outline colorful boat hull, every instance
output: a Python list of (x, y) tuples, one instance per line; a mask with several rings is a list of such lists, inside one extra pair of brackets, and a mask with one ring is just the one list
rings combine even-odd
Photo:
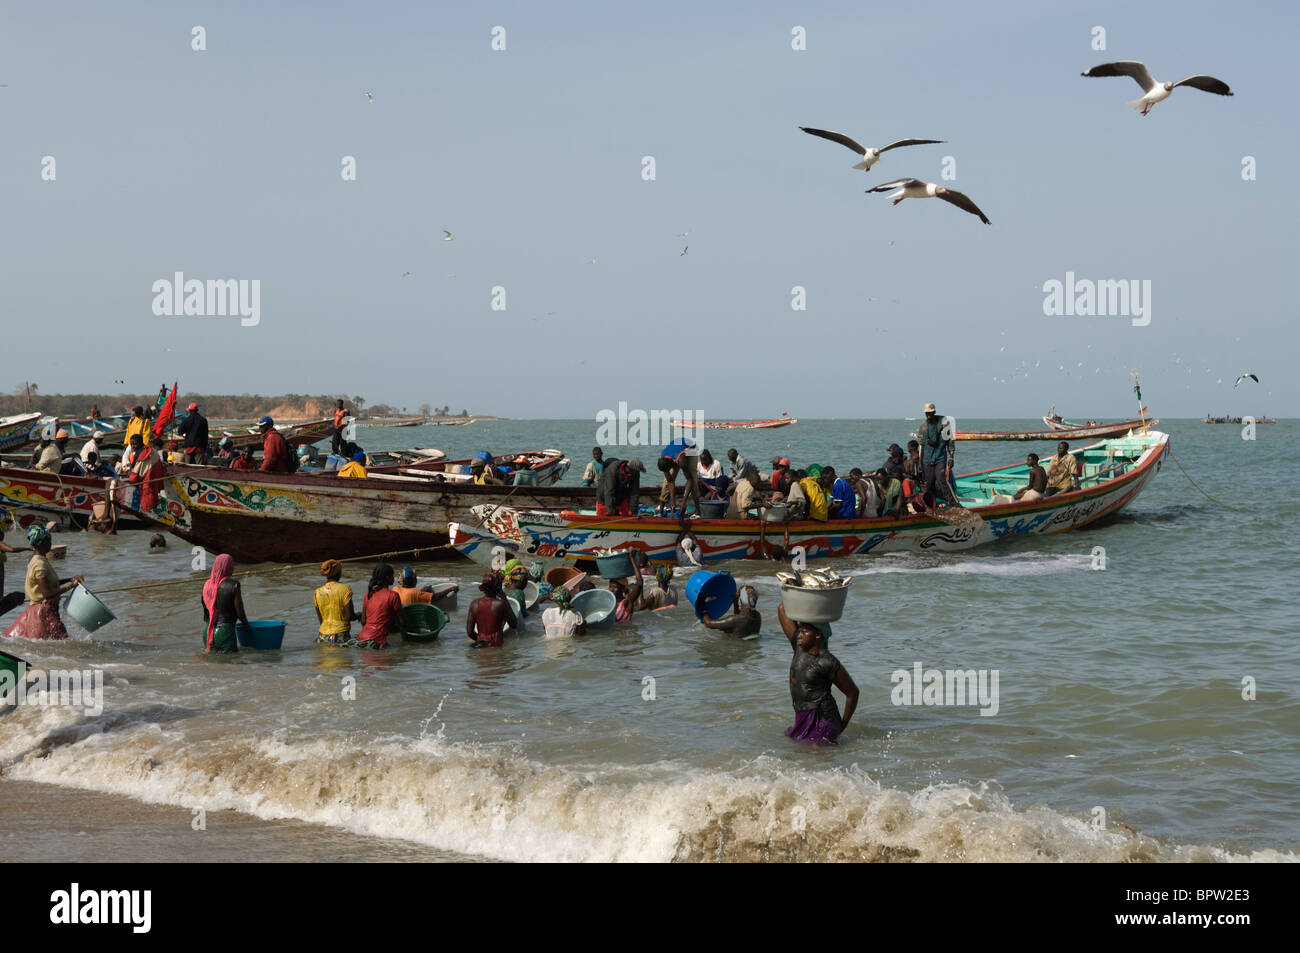
[[(84, 529), (93, 513), (94, 504), (109, 500), (111, 481), (105, 478), (62, 475), (21, 468), (0, 467), (0, 505), (18, 511), (32, 511), (51, 514), (51, 518), (57, 518), (61, 527), (69, 525)], [(119, 518), (118, 529), (140, 528), (145, 524), (136, 518)]]
[[(509, 502), (531, 507), (578, 509), (595, 505), (595, 488), (543, 486), (501, 487), (411, 479), (348, 479), (326, 474), (276, 474), (179, 465), (166, 467), (159, 503), (143, 516), (185, 540), (215, 553), (226, 552), (241, 561), (297, 562), (425, 550), (430, 557), (453, 556), (446, 527), (453, 522), (474, 522), (472, 506)], [(647, 503), (658, 488), (644, 486), (641, 492)]]
[[(1169, 448), (1168, 435), (1154, 432), (1111, 441), (1078, 451), (1086, 466), (1082, 488), (1034, 501), (992, 502), (994, 490), (1010, 493), (1026, 482), (1023, 463), (956, 478), (958, 496), (971, 501), (963, 512), (944, 511), (953, 522), (922, 515), (845, 520), (790, 522), (789, 547), (802, 547), (808, 559), (900, 552), (937, 553), (961, 551), (1018, 536), (1064, 533), (1111, 517), (1135, 498), (1160, 468)], [(681, 525), (676, 519), (576, 517), (508, 506), (497, 512), (487, 531), (512, 544), (530, 558), (593, 559), (596, 549), (640, 549), (653, 562), (674, 562)], [(783, 524), (761, 524), (756, 520), (692, 520), (691, 527), (706, 562), (771, 557), (783, 541)], [(1101, 476), (1096, 468), (1119, 465), (1123, 471)]]
[(27, 445), (30, 441), (30, 433), (41, 418), (40, 412), (33, 412), (0, 419), (0, 451), (18, 449)]
[(955, 440), (1010, 441), (1080, 441), (1097, 440), (1123, 436), (1133, 431), (1140, 431), (1145, 427), (1150, 427), (1159, 423), (1159, 419), (1138, 419), (1110, 424), (1077, 427), (1070, 429), (1062, 429), (1047, 418), (1043, 418), (1053, 428), (1046, 430), (1022, 431), (960, 431), (955, 434)]

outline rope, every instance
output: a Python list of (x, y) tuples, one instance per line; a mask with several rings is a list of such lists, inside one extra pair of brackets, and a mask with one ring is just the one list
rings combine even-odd
[[(340, 559), (340, 563), (359, 561), (379, 561), (389, 557), (435, 552), (455, 548), (450, 544), (441, 544), (436, 546), (381, 553)], [(203, 577), (187, 577), (180, 579), (159, 581), (109, 589), (95, 589), (96, 595), (118, 592), (124, 592), (173, 585), (200, 583), (207, 582)], [(319, 567), (319, 563), (315, 561), (282, 565), (271, 570), (248, 570), (232, 574), (232, 578), (241, 578), (273, 572), (285, 572), (310, 567)]]
[(1243, 512), (1240, 508), (1229, 505), (1215, 498), (1199, 487), (1182, 466), (1180, 462), (1170, 446), (1169, 451), (1170, 456), (1192, 485), (1203, 495), (1209, 500), (1230, 510), (1238, 512)]

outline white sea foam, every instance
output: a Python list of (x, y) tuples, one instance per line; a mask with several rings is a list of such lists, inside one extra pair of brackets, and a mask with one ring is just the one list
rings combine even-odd
[(1173, 846), (1125, 829), (1095, 830), (1085, 820), (1040, 807), (1018, 811), (995, 785), (931, 785), (912, 793), (882, 786), (857, 769), (809, 774), (762, 756), (735, 773), (708, 772), (674, 764), (567, 769), (542, 764), (498, 747), (455, 743), (433, 734), (414, 742), (384, 741), (361, 747), (348, 735), (310, 741), (230, 736), (202, 742), (152, 714), (117, 714), (72, 722), (64, 712), (36, 711), (9, 715), (0, 749), (6, 776), (130, 796), (146, 802), (239, 811), (265, 819), (293, 818), (374, 837), (399, 838), (457, 852), (515, 861), (904, 860), (931, 861), (1067, 861), (1296, 860), (1295, 855), (1268, 850), (1237, 856), (1210, 846)]

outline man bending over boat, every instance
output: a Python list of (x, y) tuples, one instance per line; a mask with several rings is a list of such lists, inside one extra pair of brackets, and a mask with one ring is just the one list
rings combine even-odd
[(1068, 442), (1063, 441), (1058, 444), (1057, 453), (1050, 462), (1047, 474), (1047, 486), (1044, 496), (1049, 497), (1061, 492), (1067, 492), (1077, 488), (1077, 460), (1069, 451), (1069, 446)]
[(606, 461), (606, 465), (597, 484), (597, 516), (633, 516), (640, 489), (640, 475), (646, 471), (641, 459), (633, 458), (625, 461), (610, 457)]

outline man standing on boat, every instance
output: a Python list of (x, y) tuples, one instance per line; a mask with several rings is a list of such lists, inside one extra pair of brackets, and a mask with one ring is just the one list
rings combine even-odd
[(132, 410), (132, 416), (128, 422), (124, 438), (129, 448), (132, 435), (139, 434), (143, 444), (148, 445), (151, 434), (149, 423), (144, 414), (144, 408), (140, 405), (135, 405)]
[(339, 454), (343, 440), (343, 434), (348, 414), (345, 403), (342, 399), (337, 399), (333, 417), (331, 450), (335, 454)]
[(588, 487), (596, 485), (604, 469), (603, 452), (599, 446), (592, 449), (592, 460), (587, 463), (584, 473), (583, 481), (583, 485)]
[(269, 416), (263, 416), (258, 423), (264, 436), (263, 459), (260, 470), (264, 472), (281, 473), (289, 473), (289, 451), (287, 443), (282, 435), (275, 429), (273, 419)]
[(1069, 453), (1069, 446), (1068, 442), (1063, 441), (1058, 444), (1057, 453), (1050, 462), (1047, 474), (1047, 488), (1044, 495), (1049, 497), (1057, 493), (1070, 491), (1077, 487), (1077, 462), (1075, 457)]
[(958, 506), (957, 497), (951, 485), (951, 476), (955, 453), (955, 441), (948, 419), (937, 415), (935, 403), (927, 402), (924, 408), (927, 423), (921, 428), (922, 460), (924, 472), (923, 490), (927, 501), (936, 501), (941, 497), (951, 506)]
[(206, 464), (209, 434), (208, 420), (199, 413), (199, 405), (195, 402), (190, 402), (187, 409), (187, 415), (178, 428), (186, 464)]

